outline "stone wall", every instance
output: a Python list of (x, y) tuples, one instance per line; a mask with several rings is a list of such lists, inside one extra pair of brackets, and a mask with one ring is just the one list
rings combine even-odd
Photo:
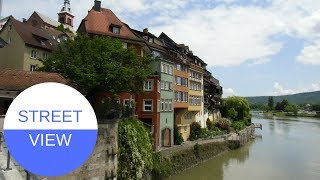
[[(45, 178), (43, 179), (67, 180), (80, 180), (84, 179), (89, 180), (99, 180), (112, 179), (116, 179), (117, 174), (118, 162), (117, 153), (118, 155), (118, 121), (114, 120), (114, 121), (107, 120), (104, 124), (99, 124), (98, 136), (95, 148), (89, 159), (88, 159), (84, 165), (70, 174), (62, 177), (56, 178)], [(85, 146), (85, 142), (83, 145)]]

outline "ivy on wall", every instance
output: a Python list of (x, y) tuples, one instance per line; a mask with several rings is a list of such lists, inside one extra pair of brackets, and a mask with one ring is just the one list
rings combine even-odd
[(149, 172), (152, 168), (153, 164), (152, 155), (153, 154), (152, 147), (151, 139), (148, 131), (140, 121), (135, 119), (126, 119), (128, 120), (123, 120), (119, 123), (118, 136), (119, 153), (118, 176), (119, 179), (141, 179), (144, 173)]

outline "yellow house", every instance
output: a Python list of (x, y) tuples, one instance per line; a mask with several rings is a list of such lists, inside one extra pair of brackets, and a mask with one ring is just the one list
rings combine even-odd
[(26, 23), (21, 22), (15, 19), (11, 16), (3, 27), (0, 32), (0, 36), (7, 44), (4, 48), (0, 48), (0, 69), (13, 69), (29, 71), (33, 71), (37, 66), (41, 66), (42, 64), (38, 59), (47, 59), (49, 55), (53, 48), (53, 44), (51, 40), (52, 37), (43, 29), (37, 28), (30, 25)]

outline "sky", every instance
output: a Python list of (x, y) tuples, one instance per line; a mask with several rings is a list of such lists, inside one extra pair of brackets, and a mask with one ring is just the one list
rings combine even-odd
[[(120, 19), (132, 28), (141, 30), (149, 27), (149, 31), (158, 36), (163, 31), (179, 44), (187, 44), (193, 52), (208, 64), (208, 69), (220, 82), (224, 89), (224, 97), (235, 95), (243, 96), (280, 95), (320, 90), (320, 0), (120, 0), (102, 0), (102, 7), (111, 9)], [(56, 20), (64, 0), (3, 0), (2, 18), (11, 14), (17, 19), (28, 18), (34, 11), (38, 11)], [(95, 0), (71, 0), (72, 11), (75, 16), (75, 30), (93, 5)]]

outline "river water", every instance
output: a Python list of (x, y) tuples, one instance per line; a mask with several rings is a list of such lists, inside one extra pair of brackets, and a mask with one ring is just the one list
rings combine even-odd
[(320, 119), (310, 118), (291, 118), (267, 117), (258, 113), (254, 113), (252, 121), (263, 125), (263, 130), (256, 130), (257, 138), (240, 149), (228, 152), (216, 157), (215, 158), (171, 178), (174, 180), (252, 180), (256, 179), (261, 180), (320, 180)]

